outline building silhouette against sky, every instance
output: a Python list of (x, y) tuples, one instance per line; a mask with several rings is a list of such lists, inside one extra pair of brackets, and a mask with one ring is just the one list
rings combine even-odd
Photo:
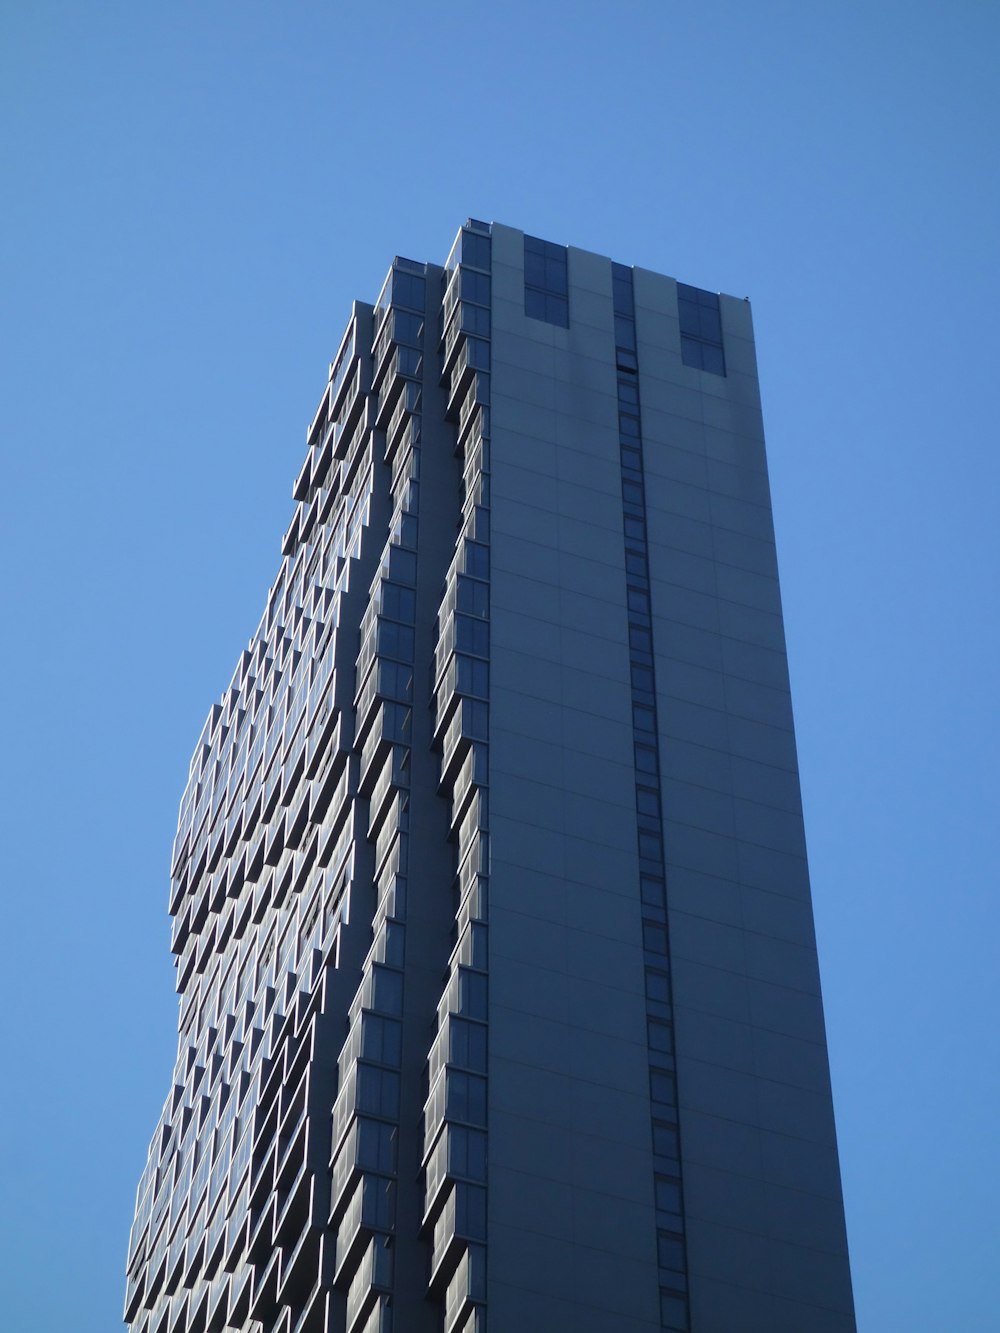
[(311, 426), (280, 568), (259, 627), (198, 741), (181, 805), (170, 894), (180, 1005), (178, 1063), (140, 1184), (129, 1252), (125, 1320), (136, 1333), (656, 1333), (849, 1333), (854, 1321), (749, 304), (502, 227), (469, 221), (443, 267), (396, 258), (375, 307), (356, 302)]

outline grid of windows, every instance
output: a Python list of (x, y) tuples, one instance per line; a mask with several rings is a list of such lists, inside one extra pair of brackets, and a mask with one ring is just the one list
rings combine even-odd
[(717, 294), (684, 284), (678, 283), (678, 306), (680, 325), (682, 359), (683, 364), (722, 376), (726, 374), (722, 334), (719, 298)]
[(655, 1176), (654, 1180), (662, 1329), (688, 1330), (686, 1253), (680, 1169), (665, 871), (659, 777), (659, 754), (650, 597), (632, 270), (614, 263), (612, 273), (615, 323), (621, 470), (625, 536), (626, 602), (628, 609), (640, 888), (646, 980), (647, 1040)]
[(525, 235), (524, 244), (525, 312), (530, 317), (563, 327), (569, 326), (568, 299), (568, 268), (566, 247)]

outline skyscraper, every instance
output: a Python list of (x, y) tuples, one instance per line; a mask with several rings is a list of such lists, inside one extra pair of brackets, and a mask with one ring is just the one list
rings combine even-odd
[(355, 304), (309, 431), (281, 565), (258, 629), (196, 745), (174, 845), (170, 902), (180, 1004), (178, 1063), (137, 1194), (124, 1317), (135, 1333), (483, 1333), (848, 1333), (854, 1323), (749, 304), (499, 226), (469, 221), (443, 267), (396, 258), (376, 305)]

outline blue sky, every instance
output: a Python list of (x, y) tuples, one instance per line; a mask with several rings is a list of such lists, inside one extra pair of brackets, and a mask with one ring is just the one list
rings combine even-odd
[(353, 298), (373, 299), (394, 253), (441, 261), (467, 215), (495, 220), (753, 300), (860, 1333), (976, 1333), (997, 1328), (997, 868), (998, 453), (996, 436), (1000, 9), (986, 0), (649, 3), (346, 4), (5, 2), (0, 7), (0, 301), (3, 543), (7, 690), (2, 798), (6, 943), (0, 1308), (11, 1331), (94, 1333), (118, 1326), (132, 1198), (174, 1059), (175, 1014), (166, 912), (169, 850), (189, 758), (204, 718), (255, 626), (276, 567), (308, 424)]

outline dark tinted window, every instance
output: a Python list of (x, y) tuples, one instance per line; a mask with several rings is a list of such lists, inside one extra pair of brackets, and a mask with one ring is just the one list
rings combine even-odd
[(722, 376), (726, 374), (723, 348), (719, 299), (717, 294), (678, 283), (678, 311), (680, 323), (682, 360), (685, 365)]
[(568, 327), (568, 273), (566, 248), (534, 237), (524, 236), (525, 312), (529, 317), (563, 327)]

